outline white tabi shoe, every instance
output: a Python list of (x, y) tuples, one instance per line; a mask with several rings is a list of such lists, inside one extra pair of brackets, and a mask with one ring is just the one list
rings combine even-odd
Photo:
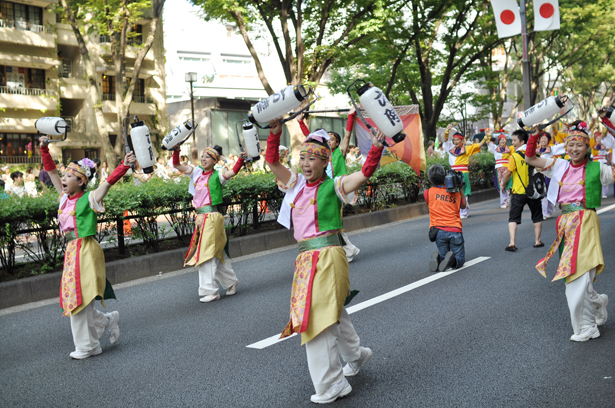
[(231, 296), (236, 294), (236, 290), (238, 285), (238, 282), (237, 282), (234, 284), (226, 290), (226, 296)]
[(74, 352), (70, 353), (70, 357), (74, 359), (85, 359), (92, 356), (100, 355), (103, 352), (99, 344), (96, 348), (87, 352), (76, 350)]
[(605, 294), (600, 294), (599, 297), (602, 303), (600, 307), (596, 309), (595, 314), (595, 319), (597, 326), (602, 326), (606, 323), (608, 316), (607, 310), (608, 300), (608, 296)]
[(220, 299), (220, 295), (218, 294), (214, 295), (208, 295), (200, 299), (200, 302), (205, 303), (212, 302)]
[(355, 250), (349, 257), (347, 254), (347, 259), (348, 263), (352, 262), (355, 256), (356, 256), (360, 253), (360, 249), (356, 247), (355, 246)]
[(579, 334), (575, 334), (571, 336), (570, 340), (573, 341), (578, 342), (582, 342), (586, 341), (600, 337), (600, 333), (598, 327), (596, 326), (592, 326), (594, 327), (582, 329)]
[(327, 404), (333, 402), (337, 399), (343, 397), (347, 395), (352, 391), (352, 388), (345, 377), (340, 382), (332, 385), (322, 394), (315, 394), (311, 396), (311, 402), (319, 404)]
[(361, 367), (371, 360), (372, 356), (372, 352), (371, 349), (364, 347), (360, 347), (361, 351), (361, 356), (358, 361), (352, 362), (348, 362), (343, 368), (343, 372), (344, 376), (349, 377), (356, 376), (360, 371)]
[(115, 344), (119, 339), (120, 334), (119, 325), (119, 311), (115, 311), (110, 313), (106, 314), (109, 320), (107, 327), (107, 329), (109, 332), (110, 343)]

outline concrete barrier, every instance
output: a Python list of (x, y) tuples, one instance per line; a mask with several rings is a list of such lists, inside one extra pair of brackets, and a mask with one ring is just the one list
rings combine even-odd
[[(111, 284), (116, 284), (181, 269), (187, 248), (173, 250), (116, 261), (106, 263), (106, 270), (107, 278)], [(0, 309), (52, 298), (59, 296), (61, 272), (56, 272), (39, 276), (26, 278), (0, 283)], [(349, 232), (378, 226), (389, 223), (408, 219), (428, 214), (428, 209), (426, 203), (421, 202), (352, 216), (345, 217), (343, 221), (345, 230)], [(231, 257), (243, 256), (296, 244), (291, 231), (284, 229), (231, 239), (229, 243), (229, 250)], [(500, 197), (498, 191), (494, 189), (475, 191), (470, 198), (470, 204)]]

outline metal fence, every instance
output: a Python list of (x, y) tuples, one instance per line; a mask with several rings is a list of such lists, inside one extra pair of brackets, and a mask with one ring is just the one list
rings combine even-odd
[(0, 156), (0, 163), (13, 164), (36, 164), (41, 163), (41, 156), (37, 156), (33, 155), (32, 157), (24, 156)]
[(0, 28), (5, 28), (16, 29), (35, 32), (40, 33), (53, 34), (53, 30), (51, 27), (47, 27), (42, 25), (33, 24), (29, 24), (26, 22), (22, 22), (20, 21), (16, 22), (12, 20), (0, 19)]

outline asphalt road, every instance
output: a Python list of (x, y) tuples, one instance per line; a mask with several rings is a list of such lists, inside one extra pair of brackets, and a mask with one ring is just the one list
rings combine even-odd
[[(357, 377), (351, 378), (352, 394), (334, 403), (339, 407), (611, 407), (615, 405), (615, 296), (615, 246), (610, 238), (615, 230), (615, 208), (600, 215), (606, 270), (594, 285), (598, 292), (611, 295), (611, 318), (601, 330), (601, 337), (581, 344), (569, 341), (572, 331), (562, 282), (551, 283), (558, 261), (550, 263), (546, 280), (533, 268), (555, 237), (555, 217), (543, 222), (545, 248), (532, 248), (533, 230), (528, 209), (523, 215), (515, 254), (503, 251), (508, 242), (507, 212), (499, 208), (497, 199), (472, 205), (470, 216), (464, 223), (467, 261), (486, 256), (490, 258), (350, 315), (364, 345), (372, 348), (374, 356)], [(247, 346), (280, 333), (288, 321), (289, 297), (296, 247), (268, 254), (244, 257), (233, 264), (240, 281), (237, 295), (209, 304), (199, 303), (196, 272), (175, 273), (116, 288), (119, 301), (108, 301), (108, 309), (120, 311), (121, 338), (117, 344), (111, 346), (106, 335), (101, 339), (103, 354), (79, 362), (69, 359), (73, 348), (69, 319), (62, 316), (57, 302), (25, 310), (0, 310), (0, 407), (288, 407), (315, 406), (308, 400), (314, 391), (298, 336), (259, 350)], [(349, 235), (362, 252), (350, 266), (352, 288), (361, 290), (351, 305), (356, 305), (434, 275), (428, 271), (429, 256), (436, 246), (427, 239), (428, 219), (423, 217)], [(615, 203), (610, 197), (602, 208)]]

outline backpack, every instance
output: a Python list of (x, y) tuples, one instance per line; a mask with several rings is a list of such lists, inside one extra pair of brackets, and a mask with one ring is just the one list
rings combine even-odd
[[(530, 199), (541, 199), (545, 197), (547, 193), (546, 185), (546, 181), (544, 175), (536, 170), (533, 166), (528, 165), (528, 171), (529, 181), (527, 186), (523, 183), (517, 171), (517, 176), (519, 180), (525, 189), (526, 196)], [(519, 155), (525, 160), (525, 154), (520, 151), (515, 153)], [(518, 165), (514, 158), (514, 154), (512, 154), (513, 159), (518, 169)]]

